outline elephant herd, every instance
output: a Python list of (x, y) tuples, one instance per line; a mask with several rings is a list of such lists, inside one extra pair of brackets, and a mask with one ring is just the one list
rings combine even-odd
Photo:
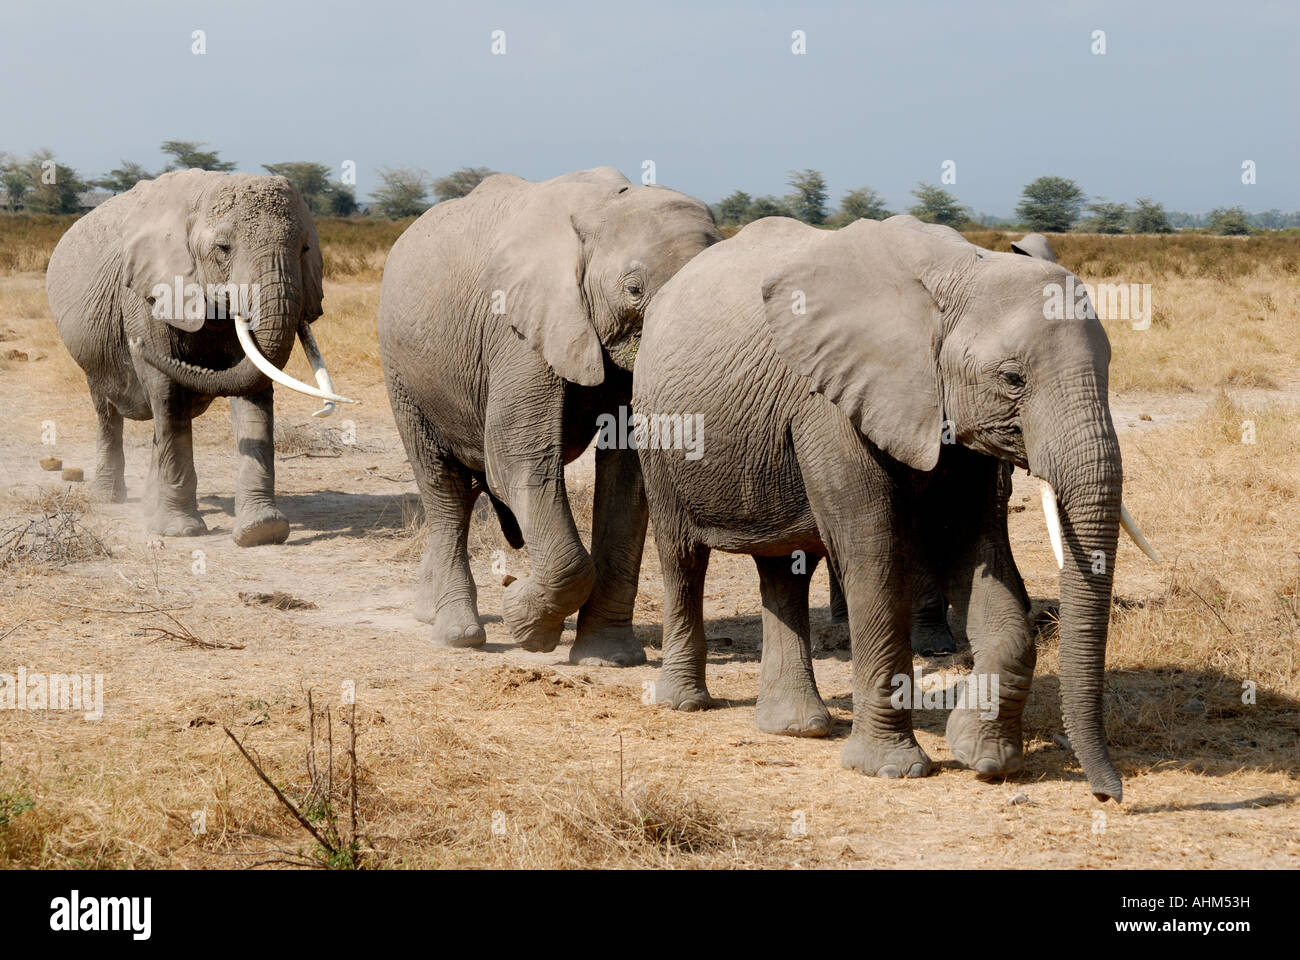
[[(529, 574), (506, 583), (502, 617), (526, 650), (553, 651), (571, 614), (578, 613), (572, 662), (624, 666), (646, 662), (631, 623), (647, 526), (652, 518), (663, 577), (663, 656), (654, 699), (681, 711), (709, 708), (702, 590), (712, 549), (753, 556), (762, 595), (763, 646), (755, 722), (768, 733), (824, 737), (832, 722), (815, 684), (809, 641), (809, 581), (821, 557), (831, 564), (833, 610), (847, 617), (852, 644), (853, 721), (841, 762), (868, 775), (920, 777), (931, 769), (896, 685), (912, 676), (912, 649), (952, 650), (946, 608), (966, 625), (977, 678), (991, 681), (992, 701), (951, 710), (945, 736), (955, 758), (982, 778), (1011, 775), (1023, 767), (1021, 718), (1036, 661), (1026, 595), (1006, 534), (1011, 468), (1038, 476), (1060, 572), (1061, 696), (1067, 734), (1096, 797), (1121, 799), (1121, 780), (1108, 754), (1103, 723), (1103, 674), (1117, 536), (1122, 526), (1150, 553), (1121, 503), (1122, 463), (1107, 398), (1109, 342), (1091, 310), (1047, 320), (1043, 299), (1069, 276), (1040, 235), (1023, 238), (1009, 254), (980, 249), (952, 230), (903, 216), (823, 231), (783, 217), (758, 220), (724, 241), (704, 203), (664, 187), (635, 185), (608, 167), (533, 182), (494, 174), (463, 198), (437, 204), (408, 227), (388, 254), (378, 308), (378, 336), (389, 399), (425, 510), (429, 538), (415, 585), (415, 614), (442, 644), (470, 648), (486, 642), (466, 541), (474, 502), (486, 492), (509, 544), (529, 547)], [(340, 403), (310, 328), (322, 314), (322, 258), (308, 207), (284, 178), (181, 170), (138, 184), (72, 225), (50, 259), (46, 288), (61, 336), (86, 375), (99, 424), (96, 495), (125, 499), (122, 418), (154, 421), (153, 457), (145, 502), (151, 531), (173, 536), (201, 535), (190, 424), (217, 396), (229, 396), (239, 457), (233, 538), (242, 546), (284, 542), (290, 526), (275, 504), (272, 381), (325, 400), (324, 415)], [(596, 440), (591, 552), (584, 547), (566, 497), (564, 468)], [(298, 338), (317, 374), (314, 388), (281, 372)]]

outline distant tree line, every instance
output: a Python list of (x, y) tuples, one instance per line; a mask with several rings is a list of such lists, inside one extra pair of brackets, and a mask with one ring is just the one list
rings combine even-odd
[[(1021, 228), (1043, 232), (1166, 233), (1181, 229), (1205, 229), (1223, 235), (1246, 234), (1254, 230), (1300, 228), (1300, 211), (1287, 213), (1275, 209), (1251, 214), (1240, 207), (1218, 208), (1204, 215), (1170, 212), (1149, 197), (1140, 197), (1131, 204), (1087, 196), (1074, 180), (1045, 175), (1024, 186), (1013, 222), (973, 212), (945, 188), (921, 181), (910, 193), (916, 201), (904, 211), (926, 222), (958, 227)], [(93, 188), (115, 194), (131, 189), (137, 182), (179, 169), (230, 171), (237, 166), (200, 142), (169, 140), (161, 143), (161, 152), (171, 159), (155, 174), (136, 162), (123, 160), (120, 166), (95, 179), (84, 179), (73, 169), (56, 162), (53, 152), (43, 148), (24, 158), (0, 152), (0, 186), (5, 192), (5, 209), (44, 213), (75, 213), (83, 208), (83, 195)], [(263, 164), (265, 171), (286, 177), (302, 195), (314, 215), (346, 217), (361, 213), (392, 218), (416, 217), (435, 203), (465, 196), (494, 171), (485, 167), (465, 167), (439, 178), (415, 167), (380, 167), (377, 172), (379, 183), (363, 207), (351, 186), (332, 178), (329, 165), (306, 160)], [(840, 227), (861, 219), (882, 220), (894, 215), (879, 192), (868, 185), (846, 191), (832, 210), (827, 182), (821, 170), (788, 170), (785, 196), (752, 195), (739, 189), (710, 206), (719, 225), (738, 227), (770, 215), (792, 217), (814, 226)]]

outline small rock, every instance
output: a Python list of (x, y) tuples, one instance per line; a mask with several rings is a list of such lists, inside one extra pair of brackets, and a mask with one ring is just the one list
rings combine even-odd
[(1153, 420), (1152, 416), (1146, 413), (1142, 413), (1138, 418), (1142, 421), (1147, 421), (1149, 422)]
[(1033, 802), (1026, 794), (1016, 794), (1007, 801), (1008, 805), (1017, 805), (1032, 804)]
[(65, 481), (76, 482), (84, 482), (84, 473), (82, 468), (66, 468), (62, 470), (61, 479)]
[(1186, 702), (1180, 709), (1183, 713), (1198, 714), (1204, 714), (1206, 711), (1206, 705), (1202, 700), (1194, 697)]
[(7, 351), (5, 355), (8, 360), (25, 361), (29, 360), (28, 354), (20, 350), (12, 349)]
[(62, 469), (62, 463), (61, 459), (54, 457), (48, 457), (40, 460), (41, 469), (45, 471), (58, 471)]

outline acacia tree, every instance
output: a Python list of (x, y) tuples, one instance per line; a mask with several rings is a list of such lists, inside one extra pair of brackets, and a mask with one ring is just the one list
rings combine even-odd
[(1093, 216), (1086, 224), (1096, 233), (1111, 234), (1118, 234), (1123, 233), (1130, 217), (1130, 209), (1126, 203), (1111, 203), (1102, 198), (1098, 198), (1086, 207)]
[(153, 179), (155, 175), (146, 170), (143, 166), (135, 162), (123, 160), (121, 166), (112, 170), (107, 174), (96, 180), (90, 181), (91, 185), (104, 189), (116, 194), (130, 190), (134, 185), (142, 180)]
[(452, 173), (433, 180), (432, 185), (433, 192), (439, 202), (466, 196), (481, 182), (497, 172), (485, 167), (464, 167)]
[(235, 161), (224, 161), (219, 159), (218, 151), (207, 151), (200, 149), (207, 145), (199, 142), (171, 140), (162, 142), (161, 152), (173, 158), (163, 172), (182, 169), (195, 169), (225, 172), (233, 171), (236, 165)]
[(716, 204), (716, 218), (719, 224), (735, 225), (743, 222), (745, 214), (754, 200), (748, 193), (741, 190), (737, 190)]
[(1130, 230), (1134, 233), (1171, 233), (1173, 229), (1162, 204), (1155, 203), (1149, 197), (1137, 198), (1136, 207), (1131, 217)]
[(1033, 230), (1044, 232), (1068, 232), (1078, 219), (1080, 210), (1085, 200), (1085, 195), (1074, 181), (1059, 177), (1043, 176), (1023, 187), (1022, 199), (1016, 209), (1017, 216)]
[(41, 150), (34, 153), (23, 165), (26, 169), (28, 190), (24, 198), (24, 208), (30, 212), (57, 214), (77, 213), (80, 209), (79, 194), (89, 186), (72, 168), (56, 163), (52, 151)]
[(967, 212), (949, 192), (933, 184), (919, 183), (917, 188), (910, 192), (918, 199), (918, 203), (909, 208), (909, 213), (924, 222), (946, 225), (956, 228), (968, 219)]
[(1215, 233), (1223, 235), (1245, 235), (1250, 233), (1250, 227), (1246, 211), (1240, 207), (1232, 208), (1217, 208), (1210, 211), (1206, 219), (1206, 226)]
[(8, 154), (0, 154), (0, 183), (6, 191), (7, 209), (12, 212), (17, 210), (23, 203), (23, 199), (31, 187), (30, 172), (26, 166), (18, 157)]
[(398, 219), (417, 216), (432, 206), (428, 200), (432, 179), (425, 170), (414, 168), (394, 168), (380, 167), (378, 173), (382, 186), (370, 194), (373, 199), (372, 209), (378, 215)]
[(869, 187), (862, 187), (855, 190), (846, 192), (841, 201), (836, 220), (840, 225), (845, 225), (859, 219), (885, 220), (894, 214), (884, 206), (884, 198), (876, 191)]
[(785, 197), (785, 204), (795, 217), (811, 225), (819, 225), (825, 223), (827, 214), (826, 205), (828, 193), (825, 179), (822, 172), (810, 168), (799, 171), (793, 170), (788, 171), (787, 185), (794, 191)]

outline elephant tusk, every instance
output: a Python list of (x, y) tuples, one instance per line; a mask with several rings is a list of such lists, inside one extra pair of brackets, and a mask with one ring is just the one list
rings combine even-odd
[(1120, 523), (1124, 530), (1139, 548), (1153, 561), (1157, 564), (1161, 563), (1159, 556), (1150, 545), (1138, 527), (1132, 516), (1121, 501), (1120, 510)]
[(1064, 563), (1062, 541), (1062, 534), (1056, 495), (1050, 484), (1042, 479), (1041, 484), (1042, 505), (1049, 538), (1059, 569), (1063, 569)]
[(233, 319), (240, 344), (251, 362), (264, 374), (272, 380), (303, 394), (336, 403), (358, 403), (358, 401), (307, 385), (284, 373), (263, 356), (250, 335), (250, 325), (237, 313)]
[[(308, 322), (304, 320), (300, 322), (297, 332), (305, 354), (314, 372), (319, 389), (333, 395), (334, 387), (322, 354), (311, 330)], [(328, 417), (336, 411), (336, 402), (327, 400), (322, 408), (311, 415), (315, 417)]]

